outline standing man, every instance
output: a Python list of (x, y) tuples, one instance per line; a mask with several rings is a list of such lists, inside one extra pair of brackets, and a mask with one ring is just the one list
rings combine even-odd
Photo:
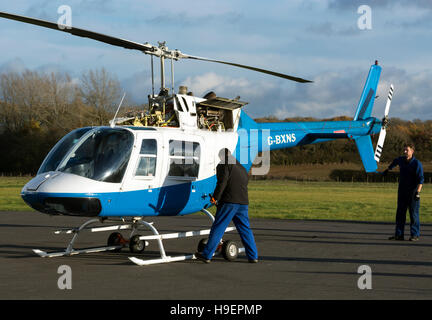
[(389, 238), (389, 240), (404, 240), (404, 230), (406, 219), (406, 212), (409, 208), (410, 218), (410, 241), (418, 241), (420, 234), (420, 222), (419, 218), (420, 194), (424, 180), (422, 163), (413, 156), (415, 149), (413, 144), (405, 144), (403, 149), (404, 155), (395, 159), (383, 173), (386, 174), (396, 166), (399, 166), (400, 170), (400, 176), (398, 190), (398, 196), (396, 216), (396, 226), (395, 235)]
[(217, 171), (217, 183), (211, 202), (217, 206), (217, 211), (215, 216), (215, 220), (212, 226), (207, 243), (203, 251), (195, 253), (196, 258), (207, 263), (209, 263), (222, 238), (223, 235), (230, 222), (233, 221), (241, 238), (247, 256), (250, 263), (254, 263), (258, 262), (258, 254), (253, 234), (250, 225), (248, 215), (248, 191), (247, 187), (248, 181), (248, 174), (245, 168), (233, 157), (228, 149), (223, 149), (218, 153), (221, 160), (216, 169)]

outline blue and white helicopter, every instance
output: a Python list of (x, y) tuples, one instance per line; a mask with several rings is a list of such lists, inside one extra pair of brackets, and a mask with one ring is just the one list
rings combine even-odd
[[(202, 211), (213, 221), (214, 217), (207, 209), (212, 206), (210, 199), (216, 185), (216, 167), (220, 161), (218, 154), (221, 149), (228, 148), (234, 156), (248, 171), (256, 169), (252, 166), (256, 158), (261, 159), (272, 150), (328, 141), (336, 139), (350, 139), (355, 141), (366, 172), (375, 172), (382, 152), (393, 89), (391, 85), (385, 110), (385, 117), (381, 120), (371, 116), (381, 70), (377, 62), (371, 66), (353, 121), (340, 121), (273, 123), (257, 123), (241, 109), (247, 103), (236, 99), (221, 98), (212, 93), (202, 98), (194, 96), (184, 86), (174, 93), (173, 60), (190, 59), (220, 63), (264, 73), (294, 81), (306, 83), (311, 81), (275, 72), (235, 63), (192, 56), (176, 50), (169, 50), (163, 42), (156, 46), (129, 41), (77, 28), (60, 26), (52, 22), (1, 12), (0, 17), (37, 25), (100, 41), (113, 45), (140, 51), (151, 56), (151, 65), (153, 89), (149, 99), (149, 110), (142, 114), (120, 119), (114, 118), (108, 126), (78, 128), (61, 139), (47, 155), (35, 177), (22, 188), (21, 196), (28, 205), (38, 211), (46, 214), (91, 217), (91, 219), (76, 229), (55, 231), (74, 235), (65, 251), (50, 253), (39, 250), (33, 250), (42, 258), (121, 249), (127, 245), (133, 253), (142, 253), (149, 240), (157, 240), (161, 256), (157, 259), (128, 258), (139, 266), (195, 258), (193, 254), (172, 257), (166, 255), (162, 240), (193, 236), (207, 235), (210, 229), (166, 234), (159, 234), (155, 227), (144, 219), (155, 216), (181, 216)], [(84, 230), (94, 232), (113, 231), (104, 247), (76, 250), (73, 246), (80, 232)], [(233, 260), (244, 250), (231, 241), (223, 241), (219, 250), (227, 260)], [(153, 56), (160, 59), (161, 85), (159, 94), (155, 94), (154, 87)], [(165, 84), (165, 59), (171, 60), (171, 94)], [(375, 152), (372, 145), (371, 134), (380, 134)], [(115, 225), (88, 228), (90, 224), (115, 222)], [(139, 235), (139, 229), (149, 228), (153, 235)], [(129, 238), (125, 238), (120, 234), (120, 230), (131, 230)], [(230, 226), (226, 231), (236, 230)], [(199, 247), (205, 242), (202, 238)]]

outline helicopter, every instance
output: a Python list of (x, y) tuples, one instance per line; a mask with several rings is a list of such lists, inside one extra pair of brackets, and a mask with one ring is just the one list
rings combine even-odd
[[(107, 126), (77, 128), (58, 141), (43, 161), (35, 177), (22, 188), (21, 197), (32, 208), (45, 214), (87, 217), (92, 218), (76, 228), (56, 231), (56, 234), (74, 234), (65, 251), (48, 253), (38, 249), (32, 250), (41, 257), (69, 256), (82, 253), (106, 251), (118, 251), (128, 246), (132, 253), (142, 253), (150, 240), (157, 240), (161, 257), (157, 259), (128, 258), (135, 264), (144, 265), (194, 259), (195, 255), (167, 256), (162, 240), (207, 235), (211, 229), (165, 234), (160, 234), (151, 222), (146, 222), (146, 218), (158, 216), (180, 216), (202, 212), (213, 222), (215, 217), (207, 210), (213, 205), (210, 200), (216, 185), (216, 167), (221, 161), (218, 156), (220, 150), (227, 148), (248, 171), (253, 170), (254, 161), (262, 155), (273, 150), (329, 141), (336, 139), (349, 139), (355, 142), (366, 172), (375, 172), (383, 149), (393, 88), (391, 84), (383, 120), (371, 116), (381, 71), (377, 60), (370, 68), (354, 117), (352, 121), (332, 121), (257, 123), (244, 112), (243, 107), (247, 104), (238, 97), (234, 99), (219, 97), (212, 91), (203, 97), (194, 96), (184, 85), (175, 93), (173, 62), (183, 59), (188, 59), (219, 63), (263, 73), (301, 83), (309, 83), (313, 81), (272, 71), (236, 63), (190, 55), (167, 47), (165, 42), (159, 42), (157, 46), (146, 43), (139, 43), (73, 27), (64, 28), (53, 22), (7, 13), (0, 11), (0, 17), (40, 26), (103, 42), (112, 45), (143, 52), (151, 57), (152, 92), (148, 97), (148, 111), (119, 118), (115, 117)], [(74, 249), (74, 244), (81, 231), (100, 232), (113, 231), (108, 238), (107, 246), (87, 249)], [(222, 240), (217, 252), (231, 262), (245, 249), (238, 247), (235, 242)], [(153, 57), (160, 58), (160, 74), (161, 84), (159, 93), (155, 94)], [(167, 88), (165, 82), (165, 62), (171, 61), (171, 88)], [(380, 133), (375, 152), (372, 144), (371, 135)], [(94, 223), (117, 223), (113, 225), (88, 228)], [(150, 229), (152, 235), (138, 235), (143, 228)], [(122, 237), (121, 230), (131, 230), (129, 238)], [(198, 251), (204, 247), (206, 239), (201, 239), (198, 245)], [(233, 231), (235, 227), (227, 227), (226, 232)]]

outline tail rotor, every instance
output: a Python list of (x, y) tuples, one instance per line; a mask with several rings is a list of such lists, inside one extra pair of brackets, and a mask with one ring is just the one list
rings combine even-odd
[(375, 159), (378, 163), (380, 160), (380, 158), (382, 154), (384, 142), (385, 141), (387, 125), (388, 125), (388, 116), (392, 99), (394, 89), (393, 84), (391, 84), (385, 109), (383, 121), (382, 119), (382, 125), (375, 152), (374, 160)]

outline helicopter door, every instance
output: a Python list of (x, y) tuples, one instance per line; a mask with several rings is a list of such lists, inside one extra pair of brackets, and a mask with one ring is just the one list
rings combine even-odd
[(164, 155), (168, 160), (164, 166), (164, 171), (163, 175), (166, 176), (159, 194), (158, 206), (160, 215), (173, 215), (189, 213), (195, 209), (190, 207), (196, 204), (196, 195), (198, 194), (197, 185), (202, 169), (202, 164), (201, 157), (203, 156), (201, 150), (202, 142), (200, 138), (195, 136), (185, 137), (172, 136), (168, 138), (168, 148)]
[(136, 147), (131, 157), (131, 161), (128, 168), (128, 173), (122, 187), (122, 191), (120, 195), (121, 203), (127, 208), (126, 212), (136, 212), (136, 216), (149, 215), (155, 215), (160, 183), (161, 158), (157, 156), (163, 150), (158, 137), (146, 135), (137, 135)]

